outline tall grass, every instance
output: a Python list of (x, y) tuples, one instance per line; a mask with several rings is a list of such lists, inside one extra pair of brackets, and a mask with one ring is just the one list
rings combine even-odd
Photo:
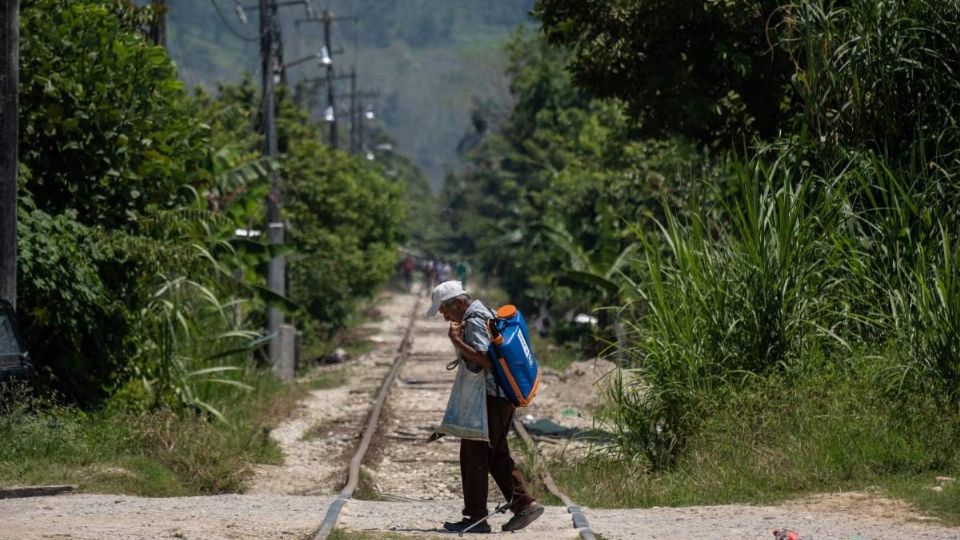
[(938, 0), (854, 0), (850, 2), (817, 0), (785, 4), (783, 23), (770, 32), (773, 43), (793, 57), (797, 70), (793, 79), (800, 108), (794, 132), (800, 138), (808, 156), (818, 156), (828, 163), (846, 148), (864, 148), (886, 157), (897, 166), (924, 164), (930, 161), (956, 161), (960, 134), (960, 40), (955, 39), (960, 31), (957, 3)]
[(603, 455), (589, 461), (556, 463), (550, 468), (563, 488), (580, 503), (593, 507), (623, 507), (742, 503), (769, 504), (815, 492), (866, 491), (902, 496), (922, 509), (928, 509), (952, 523), (960, 523), (960, 506), (955, 505), (960, 489), (947, 485), (941, 494), (931, 490), (937, 475), (953, 476), (960, 464), (956, 443), (960, 424), (930, 399), (909, 404), (909, 414), (901, 414), (905, 404), (885, 397), (885, 389), (876, 384), (877, 376), (896, 358), (878, 358), (855, 351), (842, 370), (832, 365), (828, 356), (812, 355), (802, 368), (794, 365), (785, 373), (752, 379), (710, 410), (669, 469), (651, 472), (643, 459), (629, 462)]
[(610, 385), (609, 404), (602, 419), (615, 433), (623, 456), (640, 456), (653, 469), (666, 469), (676, 462), (687, 441), (699, 432), (705, 420), (759, 378), (811, 372), (811, 358), (843, 371), (856, 354), (894, 359), (875, 372), (871, 383), (884, 388), (883, 398), (895, 401), (922, 395), (942, 396), (944, 404), (960, 405), (960, 280), (956, 230), (925, 209), (923, 194), (877, 160), (856, 159), (827, 179), (790, 167), (788, 159), (765, 165), (760, 160), (733, 167), (731, 195), (718, 196), (717, 206), (681, 216), (669, 214), (656, 235), (637, 231), (644, 248), (644, 259), (634, 270), (635, 295), (643, 300), (631, 311), (631, 366)]
[(901, 360), (895, 379), (898, 389), (905, 386), (912, 390), (937, 395), (944, 394), (956, 412), (960, 412), (960, 353), (960, 266), (960, 258), (956, 250), (957, 233), (948, 233), (947, 225), (940, 224), (940, 246), (920, 246), (917, 251), (916, 264), (904, 270), (903, 289), (889, 291), (890, 318), (888, 323), (892, 332), (903, 341), (898, 350)]
[[(613, 384), (611, 423), (625, 428), (621, 440), (635, 440), (654, 468), (669, 466), (688, 435), (694, 432), (705, 411), (715, 406), (714, 400), (752, 377), (781, 370), (815, 348), (844, 344), (832, 331), (836, 310), (831, 292), (843, 282), (836, 271), (840, 251), (823, 237), (823, 230), (834, 226), (839, 215), (833, 202), (810, 177), (794, 183), (789, 169), (764, 166), (760, 161), (733, 170), (733, 194), (720, 202), (720, 223), (707, 221), (718, 213), (703, 211), (681, 218), (669, 213), (658, 237), (638, 232), (645, 249), (645, 260), (637, 270), (637, 294), (643, 305), (631, 327), (635, 344), (631, 350), (637, 376), (633, 383)], [(640, 426), (622, 417), (642, 410)]]
[(128, 391), (138, 387), (131, 385), (112, 397), (107, 407), (86, 411), (31, 394), (30, 390), (5, 387), (0, 393), (0, 485), (55, 484), (77, 484), (83, 492), (124, 493), (148, 496), (184, 496), (241, 491), (257, 463), (278, 463), (283, 459), (280, 450), (268, 435), (270, 429), (291, 413), (307, 388), (284, 384), (267, 371), (250, 369), (239, 375), (239, 379), (254, 389), (249, 391), (219, 389), (216, 396), (206, 396), (204, 400), (222, 412), (227, 422), (212, 421), (210, 417), (196, 414), (182, 414), (170, 409), (143, 412), (130, 409)]
[[(859, 374), (857, 379), (878, 388), (867, 404), (891, 418), (960, 410), (960, 236), (960, 199), (956, 187), (960, 178), (960, 49), (956, 37), (960, 24), (960, 7), (933, 0), (858, 0), (851, 2), (814, 1), (785, 5), (783, 23), (770, 31), (772, 45), (788, 51), (796, 65), (794, 104), (798, 111), (792, 131), (748, 157), (728, 159), (728, 173), (707, 205), (666, 215), (653, 229), (637, 226), (638, 241), (644, 245), (643, 259), (628, 273), (637, 302), (625, 311), (630, 331), (630, 365), (609, 389), (610, 404), (602, 418), (616, 434), (622, 455), (641, 458), (646, 466), (664, 470), (676, 464), (689, 442), (700, 435), (717, 410), (724, 410), (754, 384), (780, 377), (797, 384), (813, 382), (823, 370), (847, 373), (858, 358), (877, 367)], [(850, 407), (838, 394), (831, 407)]]

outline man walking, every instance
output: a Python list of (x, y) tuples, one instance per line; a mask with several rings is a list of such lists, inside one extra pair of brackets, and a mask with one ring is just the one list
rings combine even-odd
[(490, 345), (486, 322), (494, 317), (493, 312), (478, 300), (472, 300), (458, 281), (445, 281), (432, 290), (432, 304), (426, 314), (429, 318), (439, 313), (450, 323), (448, 335), (458, 356), (473, 373), (483, 371), (485, 375), (489, 442), (461, 439), (460, 464), (464, 501), (463, 520), (443, 523), (446, 530), (460, 532), (477, 523), (469, 532), (489, 533), (491, 529), (485, 519), (487, 515), (488, 475), (492, 475), (513, 513), (511, 519), (502, 527), (502, 531), (514, 531), (524, 528), (541, 516), (545, 509), (527, 493), (525, 481), (510, 455), (507, 439), (515, 408), (505, 397), (492, 372), (492, 364), (486, 354)]

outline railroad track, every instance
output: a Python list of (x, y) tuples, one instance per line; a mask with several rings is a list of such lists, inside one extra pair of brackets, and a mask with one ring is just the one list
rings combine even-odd
[[(422, 297), (418, 297), (410, 314), (390, 370), (384, 377), (363, 427), (362, 435), (350, 462), (346, 484), (327, 509), (322, 523), (313, 536), (313, 540), (325, 540), (334, 530), (361, 482), (361, 471), (371, 471), (378, 466), (391, 472), (378, 478), (381, 498), (395, 504), (460, 499), (459, 476), (458, 439), (449, 436), (428, 444), (424, 443), (442, 415), (454, 374), (443, 369), (453, 353), (446, 335), (447, 323), (424, 320), (421, 314)], [(534, 441), (521, 422), (515, 418), (514, 427), (524, 444), (535, 451), (536, 459), (540, 460), (544, 486), (564, 504), (572, 527), (565, 530), (584, 540), (594, 540), (595, 536), (582, 510), (556, 486)], [(438, 532), (401, 525), (395, 520), (391, 530), (418, 532)], [(558, 509), (552, 509), (540, 521), (563, 516)], [(369, 454), (372, 447), (376, 448), (374, 457)], [(402, 505), (395, 508), (402, 513)], [(500, 494), (495, 488), (490, 493)]]

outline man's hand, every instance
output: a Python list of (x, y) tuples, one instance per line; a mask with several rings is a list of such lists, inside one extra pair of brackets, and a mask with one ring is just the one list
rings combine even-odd
[(457, 322), (451, 322), (449, 326), (448, 335), (452, 341), (456, 342), (460, 338), (462, 333), (461, 328), (461, 324)]
[(479, 352), (465, 342), (462, 333), (462, 323), (455, 322), (451, 322), (449, 326), (448, 335), (452, 343), (457, 351), (463, 354), (464, 358), (468, 361), (487, 369), (491, 369), (494, 367), (485, 353)]

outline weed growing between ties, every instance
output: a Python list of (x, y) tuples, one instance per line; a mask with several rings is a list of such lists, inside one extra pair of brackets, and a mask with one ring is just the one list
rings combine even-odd
[(127, 411), (109, 406), (93, 413), (32, 398), (23, 388), (7, 391), (0, 405), (0, 436), (6, 443), (0, 446), (0, 485), (19, 485), (73, 482), (86, 492), (122, 493), (147, 496), (184, 496), (241, 491), (255, 463), (278, 463), (282, 458), (276, 445), (268, 436), (269, 428), (290, 414), (305, 389), (284, 385), (263, 371), (252, 371), (243, 379), (254, 388), (250, 392), (237, 389), (232, 393), (224, 393), (213, 403), (221, 407), (228, 423), (189, 412), (178, 415), (167, 408), (145, 413)]
[(345, 367), (341, 366), (333, 369), (320, 370), (303, 383), (311, 390), (325, 390), (340, 387), (346, 383), (348, 375)]
[(330, 436), (332, 432), (344, 430), (346, 422), (342, 419), (326, 419), (314, 424), (303, 432), (299, 440), (305, 441), (310, 440), (321, 439)]
[(359, 475), (357, 486), (352, 497), (358, 500), (375, 501), (380, 501), (384, 499), (377, 486), (373, 477), (368, 471), (361, 468)]

